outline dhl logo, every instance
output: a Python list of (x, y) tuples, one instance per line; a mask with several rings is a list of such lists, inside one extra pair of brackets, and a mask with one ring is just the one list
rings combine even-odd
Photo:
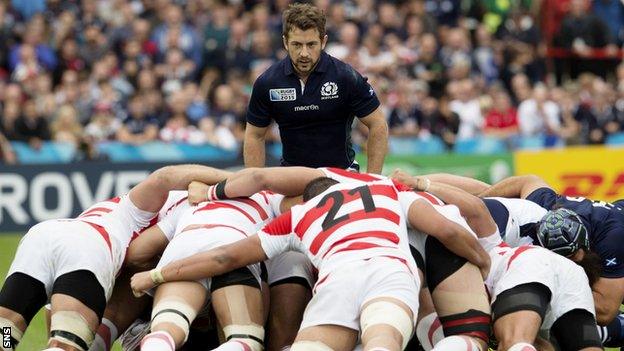
[(575, 173), (565, 173), (559, 176), (559, 193), (569, 196), (578, 196), (585, 197), (596, 200), (604, 200), (609, 201), (624, 198), (624, 170), (612, 176), (597, 172)]

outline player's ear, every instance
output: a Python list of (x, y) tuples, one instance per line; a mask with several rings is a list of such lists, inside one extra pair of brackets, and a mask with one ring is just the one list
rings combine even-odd
[(288, 51), (287, 38), (287, 37), (283, 35), (282, 37), (283, 41), (284, 49), (285, 47), (286, 51)]
[(322, 50), (324, 50), (328, 40), (328, 36), (326, 35), (322, 38), (322, 42), (321, 44)]

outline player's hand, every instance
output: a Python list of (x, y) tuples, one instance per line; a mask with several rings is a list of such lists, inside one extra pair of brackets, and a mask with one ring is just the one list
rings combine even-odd
[(135, 297), (140, 297), (144, 295), (146, 291), (152, 288), (156, 285), (152, 280), (150, 275), (150, 271), (145, 271), (143, 272), (137, 273), (132, 276), (130, 284), (132, 289), (132, 291)]
[(397, 168), (390, 174), (390, 178), (413, 188), (415, 187), (416, 183), (412, 176), (402, 170)]
[(188, 187), (188, 200), (191, 205), (196, 205), (202, 202), (207, 201), (207, 193), (210, 186), (201, 182), (196, 181), (192, 181)]

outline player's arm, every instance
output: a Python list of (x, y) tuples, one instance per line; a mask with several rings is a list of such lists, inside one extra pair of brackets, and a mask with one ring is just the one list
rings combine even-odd
[(134, 269), (148, 269), (153, 267), (154, 258), (162, 253), (168, 244), (169, 240), (166, 235), (158, 225), (154, 225), (143, 232), (134, 240), (130, 244), (127, 251), (125, 263), (128, 266)]
[(408, 213), (408, 221), (412, 228), (432, 236), (436, 238), (451, 251), (459, 256), (466, 258), (468, 261), (479, 267), (485, 277), (489, 271), (490, 263), (490, 257), (481, 246), (473, 235), (460, 225), (448, 219), (442, 215), (431, 205), (423, 200), (417, 200), (410, 205)]
[(296, 196), (302, 194), (307, 184), (312, 180), (325, 175), (321, 170), (312, 168), (302, 167), (271, 167), (269, 168), (248, 168), (237, 172), (228, 177), (226, 181), (216, 185), (213, 187), (197, 182), (192, 183), (188, 188), (189, 194), (189, 202), (194, 204), (208, 200), (251, 196), (253, 194), (263, 190), (267, 190), (288, 196)]
[(600, 325), (607, 325), (614, 319), (619, 312), (620, 305), (624, 299), (624, 277), (620, 278), (606, 278), (602, 277), (593, 285), (592, 289), (595, 305), (597, 323)]
[(515, 176), (507, 178), (493, 185), (486, 190), (479, 194), (479, 197), (493, 197), (495, 196), (511, 198), (525, 198), (534, 191), (540, 188), (550, 188), (550, 186), (541, 178), (535, 175), (525, 175), (523, 176)]
[(448, 184), (461, 189), (473, 195), (477, 195), (490, 188), (490, 185), (479, 180), (467, 177), (444, 173), (427, 174), (420, 176), (413, 176), (397, 168), (390, 176), (392, 178), (402, 183), (414, 188), (416, 187), (415, 183), (422, 178), (426, 178), (433, 182)]
[(265, 152), (265, 144), (266, 134), (268, 130), (268, 127), (258, 127), (247, 122), (245, 131), (243, 149), (243, 154), (245, 167), (264, 167), (266, 155)]
[(205, 166), (188, 164), (184, 165), (168, 166), (158, 169), (148, 176), (148, 178), (137, 185), (130, 190), (129, 195), (130, 199), (136, 207), (144, 211), (153, 212), (157, 212), (163, 205), (166, 201), (169, 191), (174, 190), (186, 190), (189, 184), (193, 181), (199, 181), (206, 184), (215, 184), (227, 178), (232, 173), (227, 171)]
[(388, 151), (388, 127), (387, 122), (380, 107), (379, 107), (368, 115), (359, 120), (368, 128), (367, 153), (367, 172), (370, 173), (381, 174), (385, 157)]
[(471, 228), (480, 238), (489, 236), (496, 233), (498, 229), (496, 224), (483, 201), (479, 198), (451, 185), (436, 182), (424, 183), (427, 184), (427, 190), (421, 187), (416, 189), (426, 191), (438, 197), (447, 204), (452, 204), (458, 207), (462, 215)]
[(207, 278), (226, 273), (235, 269), (239, 268), (265, 260), (267, 257), (261, 245), (258, 235), (254, 235), (245, 239), (204, 252), (196, 254), (184, 259), (175, 261), (159, 269), (135, 274), (131, 280), (131, 285), (134, 292), (142, 293), (163, 282), (180, 281), (192, 281)]

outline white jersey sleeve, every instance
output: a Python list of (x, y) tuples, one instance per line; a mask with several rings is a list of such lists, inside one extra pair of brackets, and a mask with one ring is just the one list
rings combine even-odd
[(365, 183), (387, 179), (387, 177), (381, 175), (366, 173), (359, 173), (338, 168), (326, 167), (322, 167), (324, 168), (319, 168), (324, 174), (327, 177), (335, 180), (341, 183), (357, 182), (358, 183)]
[(275, 218), (281, 215), (281, 211), (280, 209), (281, 203), (285, 196), (281, 194), (274, 193), (269, 191), (263, 191), (259, 193), (261, 194), (268, 205), (270, 207), (272, 214), (271, 218)]
[(174, 236), (176, 232), (177, 225), (180, 219), (185, 212), (187, 210), (192, 207), (188, 203), (188, 201), (184, 201), (171, 208), (164, 217), (161, 218), (157, 224), (161, 231), (162, 231), (170, 242)]
[(128, 195), (121, 196), (121, 199), (117, 211), (110, 212), (112, 216), (118, 216), (122, 223), (129, 225), (132, 229), (130, 233), (135, 231), (137, 232), (142, 230), (150, 225), (150, 221), (157, 215), (157, 213), (145, 211), (140, 209), (133, 203)]
[(292, 224), (292, 212), (288, 211), (275, 219), (262, 228), (258, 233), (259, 238), (263, 249), (268, 258), (270, 259), (284, 252), (292, 250), (299, 250), (298, 241), (296, 235), (293, 231)]

